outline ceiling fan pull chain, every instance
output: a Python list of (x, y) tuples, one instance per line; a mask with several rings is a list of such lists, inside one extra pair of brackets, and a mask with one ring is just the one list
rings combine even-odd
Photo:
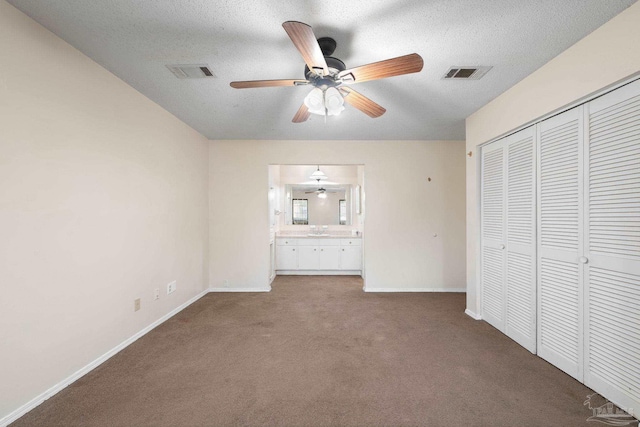
[(327, 89), (323, 90), (323, 104), (325, 113), (324, 116), (324, 122), (326, 125), (327, 121), (328, 111), (326, 100), (326, 90)]

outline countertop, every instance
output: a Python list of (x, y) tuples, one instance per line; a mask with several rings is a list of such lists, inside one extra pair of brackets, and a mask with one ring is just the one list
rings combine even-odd
[(362, 238), (362, 235), (354, 236), (350, 234), (346, 235), (347, 234), (305, 234), (299, 233), (301, 234), (278, 234), (275, 236), (277, 239), (284, 238), (294, 238), (298, 239), (299, 238), (312, 239), (316, 238), (327, 239), (358, 239)]

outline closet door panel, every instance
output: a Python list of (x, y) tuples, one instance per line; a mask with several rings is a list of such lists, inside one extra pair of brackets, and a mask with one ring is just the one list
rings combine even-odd
[(583, 310), (582, 269), (578, 259), (582, 251), (583, 223), (582, 219), (583, 201), (583, 154), (583, 107), (578, 107), (542, 122), (538, 126), (538, 316), (537, 349), (539, 355), (578, 380), (583, 381)]
[(505, 138), (506, 160), (506, 232), (507, 238), (506, 251), (506, 334), (520, 344), (532, 352), (536, 352), (536, 316), (535, 222), (535, 157), (534, 128), (531, 127)]
[(504, 185), (505, 179), (504, 148), (503, 141), (498, 141), (482, 148), (481, 209), (481, 259), (482, 315), (483, 319), (503, 332), (505, 325), (505, 296), (504, 283), (505, 279), (504, 222), (505, 216)]
[(482, 282), (482, 314), (484, 319), (532, 352), (536, 352), (535, 222), (535, 134), (532, 126), (484, 147), (482, 153), (482, 262), (481, 266)]
[(585, 261), (586, 296), (585, 300), (586, 320), (585, 383), (622, 407), (640, 409), (640, 82), (636, 81), (587, 104), (588, 130), (588, 145), (585, 153), (588, 185), (586, 196), (587, 213)]

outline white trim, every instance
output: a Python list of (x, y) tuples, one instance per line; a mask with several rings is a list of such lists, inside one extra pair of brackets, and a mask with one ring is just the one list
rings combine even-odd
[(474, 312), (467, 308), (464, 313), (475, 320), (482, 320), (482, 317)]
[(466, 293), (466, 288), (365, 288), (364, 291), (367, 292), (414, 292), (437, 293)]
[(482, 256), (482, 212), (481, 208), (482, 204), (482, 158), (485, 147), (481, 147), (476, 150), (476, 170), (476, 178), (475, 182), (476, 188), (476, 211), (475, 209), (477, 227), (476, 228), (475, 255), (475, 266), (475, 294), (476, 300), (475, 309), (477, 313), (483, 313), (482, 296), (481, 272), (482, 266), (481, 258)]
[(105, 362), (113, 356), (161, 324), (181, 311), (201, 298), (210, 291), (207, 289), (171, 311), (108, 351), (80, 369), (65, 379), (51, 387), (22, 406), (10, 413), (0, 420), (0, 426), (5, 427), (36, 407), (68, 386)]
[(302, 275), (306, 276), (311, 275), (347, 275), (357, 275), (362, 276), (362, 270), (277, 270), (277, 275)]
[(234, 288), (230, 287), (228, 288), (222, 287), (224, 288), (217, 287), (219, 288), (209, 288), (208, 292), (270, 292), (272, 288)]

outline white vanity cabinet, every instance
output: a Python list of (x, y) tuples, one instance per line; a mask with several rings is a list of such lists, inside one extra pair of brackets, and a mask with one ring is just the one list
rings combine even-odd
[(319, 246), (319, 270), (338, 270), (340, 267), (340, 246)]
[(361, 239), (341, 239), (340, 256), (340, 268), (343, 270), (358, 270), (362, 268), (362, 252)]
[(276, 270), (298, 270), (298, 256), (296, 239), (284, 239), (276, 238)]
[(300, 245), (298, 253), (298, 270), (314, 270), (318, 269), (319, 263), (319, 257), (318, 250), (317, 246), (304, 245)]
[(318, 239), (306, 239), (302, 238), (297, 240), (298, 248), (298, 270), (338, 270), (340, 267), (340, 242), (336, 239), (326, 239), (322, 238)]
[(278, 274), (305, 274), (314, 275), (335, 274), (360, 275), (362, 268), (362, 246), (361, 239), (353, 239), (300, 237), (296, 238), (277, 237), (277, 257), (276, 264)]

